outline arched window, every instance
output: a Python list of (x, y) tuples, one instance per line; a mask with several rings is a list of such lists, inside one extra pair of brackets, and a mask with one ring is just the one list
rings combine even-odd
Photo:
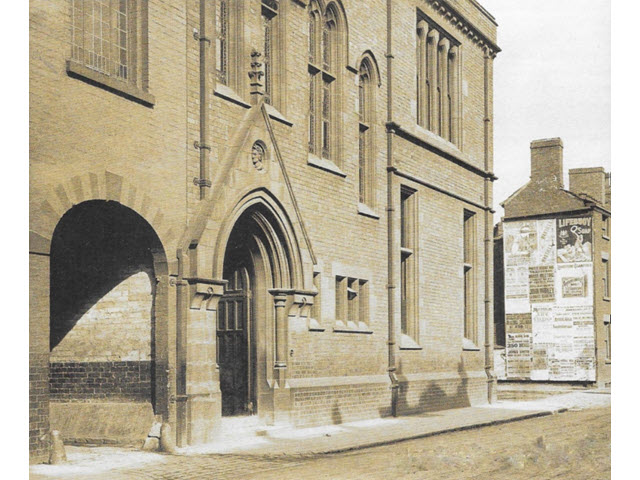
[(311, 1), (309, 7), (309, 62), (308, 66), (309, 78), (309, 153), (339, 164), (341, 146), (339, 113), (341, 109), (341, 94), (342, 78), (341, 65), (346, 64), (345, 56), (346, 46), (346, 26), (343, 12), (336, 2), (330, 2), (324, 10), (317, 1)]
[(373, 207), (374, 175), (373, 161), (374, 155), (374, 138), (375, 108), (374, 75), (373, 65), (367, 56), (361, 62), (358, 75), (358, 87), (359, 91), (358, 102), (359, 126), (359, 203), (364, 204)]

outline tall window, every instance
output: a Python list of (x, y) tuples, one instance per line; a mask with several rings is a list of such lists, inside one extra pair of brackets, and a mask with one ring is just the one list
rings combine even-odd
[(416, 289), (416, 265), (417, 227), (416, 198), (415, 191), (403, 186), (401, 190), (400, 209), (401, 249), (400, 253), (401, 257), (401, 332), (415, 341), (419, 341), (419, 334), (417, 308), (416, 302), (417, 298)]
[(343, 55), (343, 36), (344, 28), (343, 21), (336, 3), (332, 1), (323, 11), (317, 1), (313, 0), (309, 6), (309, 61), (308, 65), (310, 93), (309, 100), (309, 152), (313, 154), (335, 162), (338, 156), (340, 140), (338, 135), (339, 129), (340, 83), (340, 67)]
[(72, 60), (100, 73), (126, 81), (132, 78), (132, 49), (135, 45), (135, 23), (132, 19), (132, 13), (135, 2), (131, 0), (72, 0), (72, 36), (71, 40), (72, 48)]
[(605, 354), (607, 360), (611, 360), (611, 339), (612, 341), (611, 332), (611, 314), (604, 314), (605, 337)]
[(215, 76), (217, 85), (225, 85), (241, 96), (246, 92), (247, 84), (246, 79), (249, 66), (248, 61), (244, 54), (244, 38), (242, 34), (242, 29), (245, 4), (237, 0), (214, 0), (214, 14), (215, 30), (214, 34)]
[(602, 218), (602, 236), (605, 238), (610, 238), (610, 216), (608, 215), (604, 215), (603, 213)]
[(374, 140), (373, 130), (375, 114), (375, 98), (373, 84), (373, 70), (370, 60), (365, 57), (361, 63), (358, 80), (359, 98), (358, 96), (359, 130), (359, 202), (371, 206), (373, 205), (373, 192), (374, 180), (373, 157), (374, 153), (373, 138)]
[(604, 258), (603, 256), (602, 261), (603, 279), (603, 296), (606, 298), (610, 298), (611, 294), (610, 287), (611, 287), (610, 282), (610, 265), (608, 257)]
[(265, 103), (274, 104), (274, 70), (275, 62), (274, 55), (275, 33), (275, 20), (278, 13), (278, 4), (277, 0), (262, 0), (262, 13), (261, 17), (262, 21), (263, 51), (264, 77)]
[(216, 73), (217, 81), (225, 85), (229, 85), (229, 66), (228, 62), (229, 56), (229, 17), (228, 0), (217, 0), (215, 7), (216, 41)]
[(417, 49), (416, 55), (417, 61), (417, 120), (418, 124), (456, 145), (460, 145), (460, 133), (461, 129), (460, 120), (460, 63), (459, 46), (457, 42), (424, 18), (419, 18), (416, 31)]
[(477, 258), (476, 237), (476, 213), (464, 210), (463, 230), (464, 296), (464, 337), (477, 344), (477, 310), (476, 291), (477, 287), (475, 279)]

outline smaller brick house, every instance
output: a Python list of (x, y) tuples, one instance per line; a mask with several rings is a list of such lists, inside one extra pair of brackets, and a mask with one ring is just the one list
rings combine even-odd
[(505, 346), (505, 379), (510, 380), (585, 382), (609, 387), (611, 375), (611, 226), (610, 174), (601, 167), (569, 169), (569, 189), (563, 186), (563, 144), (560, 138), (531, 141), (531, 180), (504, 201), (505, 216), (494, 232), (495, 344)]

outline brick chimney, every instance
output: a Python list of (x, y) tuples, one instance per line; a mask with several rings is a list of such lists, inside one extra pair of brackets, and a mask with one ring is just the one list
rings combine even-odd
[(606, 173), (603, 167), (593, 167), (591, 168), (578, 168), (569, 170), (569, 190), (574, 193), (580, 195), (585, 194), (602, 204), (606, 204)]
[(531, 181), (538, 183), (548, 183), (556, 185), (561, 189), (563, 186), (563, 144), (561, 138), (545, 139), (533, 140), (530, 145), (531, 153)]

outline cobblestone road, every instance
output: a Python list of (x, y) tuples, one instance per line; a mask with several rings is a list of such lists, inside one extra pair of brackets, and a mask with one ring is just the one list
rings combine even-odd
[[(342, 454), (306, 457), (284, 457), (270, 458), (240, 455), (161, 456), (160, 460), (140, 468), (107, 472), (100, 475), (74, 475), (70, 472), (58, 479), (139, 479), (236, 480), (327, 479), (346, 480), (404, 478), (409, 479), (489, 479), (493, 480), (520, 479), (604, 480), (610, 478), (610, 407), (567, 412), (561, 414), (472, 430), (450, 433), (422, 439)], [(51, 479), (51, 476), (31, 475), (32, 479)]]

